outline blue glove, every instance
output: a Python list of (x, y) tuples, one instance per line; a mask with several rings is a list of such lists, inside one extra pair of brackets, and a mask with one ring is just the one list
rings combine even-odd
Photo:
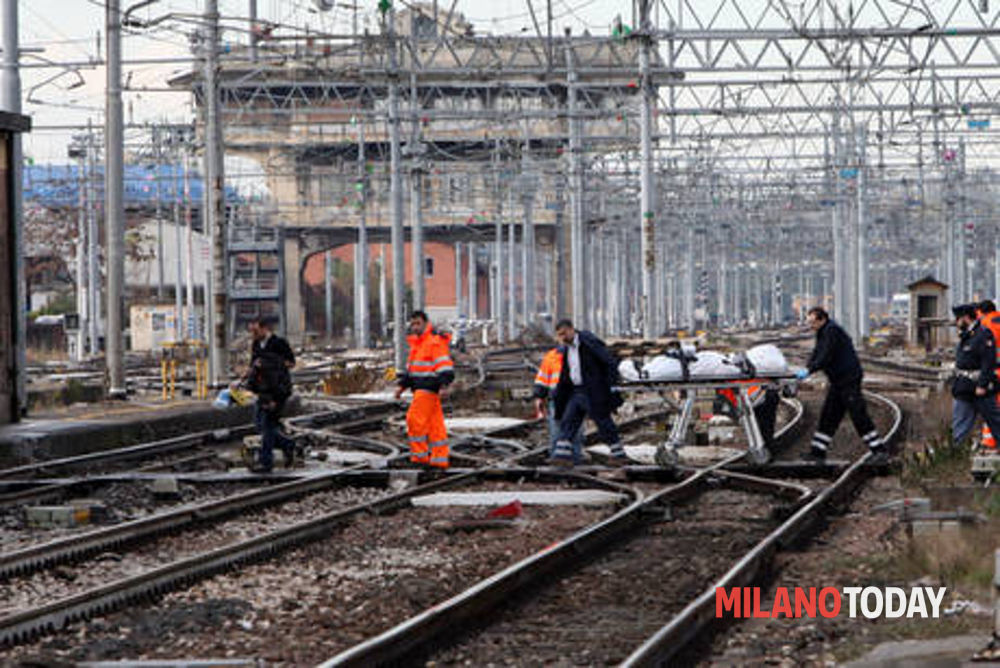
[(807, 369), (803, 368), (796, 371), (795, 377), (799, 380), (804, 380), (810, 375)]

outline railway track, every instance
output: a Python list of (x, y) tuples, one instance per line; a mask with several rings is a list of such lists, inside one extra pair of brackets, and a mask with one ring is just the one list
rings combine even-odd
[[(460, 594), (328, 660), (323, 666), (363, 666), (416, 663), (429, 657), (438, 665), (495, 659), (500, 664), (510, 663), (511, 657), (544, 665), (569, 655), (571, 662), (598, 663), (623, 660), (628, 665), (662, 665), (700, 634), (712, 619), (715, 586), (745, 585), (761, 578), (777, 552), (815, 529), (835, 503), (845, 500), (871, 473), (866, 453), (850, 465), (833, 483), (815, 490), (797, 483), (738, 474), (724, 470), (744, 457), (737, 455), (694, 472), (679, 483), (640, 500), (611, 517), (480, 582)], [(780, 497), (789, 505), (776, 507), (765, 522), (759, 514), (740, 518), (757, 521), (757, 528), (733, 543), (717, 543), (718, 535), (732, 532), (732, 515), (701, 517), (692, 502), (713, 494), (717, 485)], [(880, 395), (876, 399), (889, 407), (891, 422), (882, 426), (890, 440), (899, 433), (902, 416), (896, 404)], [(706, 532), (712, 539), (708, 558), (691, 563)], [(711, 588), (672, 587), (679, 573), (681, 583), (712, 581)], [(684, 523), (686, 512), (693, 512), (693, 522)]]

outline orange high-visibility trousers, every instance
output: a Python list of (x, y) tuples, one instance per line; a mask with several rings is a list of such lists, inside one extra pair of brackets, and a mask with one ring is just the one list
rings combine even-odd
[(982, 427), (982, 433), (981, 444), (984, 449), (990, 449), (995, 450), (997, 446), (996, 440), (988, 425), (984, 424)]
[(407, 429), (411, 452), (410, 461), (447, 469), (449, 465), (449, 449), (448, 438), (440, 399), (437, 393), (424, 390), (416, 390), (406, 416)]

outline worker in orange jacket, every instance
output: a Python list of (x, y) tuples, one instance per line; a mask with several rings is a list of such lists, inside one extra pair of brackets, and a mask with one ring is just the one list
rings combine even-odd
[[(976, 305), (976, 312), (981, 324), (992, 332), (995, 341), (1000, 342), (1000, 312), (996, 311), (995, 303), (991, 300), (985, 300)], [(988, 425), (984, 421), (981, 434), (981, 446), (983, 450), (998, 453), (996, 437), (991, 431)], [(1000, 365), (995, 373), (1000, 379)], [(997, 360), (1000, 364), (1000, 351), (998, 351)], [(997, 401), (1000, 402), (1000, 394), (997, 394)]]
[[(559, 424), (555, 417), (555, 403), (554, 398), (560, 375), (562, 370), (564, 351), (557, 347), (549, 350), (543, 358), (536, 375), (533, 388), (537, 415), (547, 417), (550, 440), (550, 457), (554, 456), (556, 442), (558, 438)], [(573, 452), (577, 453), (582, 451), (584, 429), (582, 423), (573, 442)]]
[(415, 310), (410, 318), (408, 342), (409, 354), (406, 371), (399, 376), (399, 386), (395, 395), (398, 400), (406, 389), (413, 390), (413, 399), (406, 416), (406, 422), (412, 462), (440, 468), (449, 468), (449, 445), (441, 401), (447, 397), (448, 388), (454, 379), (454, 365), (449, 353), (450, 336), (433, 329), (425, 312)]
[[(759, 381), (749, 380), (744, 382), (751, 385), (747, 388), (748, 394), (760, 432), (766, 447), (772, 447), (776, 423), (777, 407), (780, 399), (776, 390), (772, 389), (765, 389), (761, 384), (751, 384)], [(725, 412), (730, 414), (734, 419), (738, 419), (738, 401), (735, 389), (718, 389), (717, 396), (724, 401), (719, 408), (725, 410), (716, 410), (720, 413)]]

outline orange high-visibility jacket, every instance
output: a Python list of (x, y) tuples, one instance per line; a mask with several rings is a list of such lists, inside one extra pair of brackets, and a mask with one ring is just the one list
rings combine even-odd
[[(764, 397), (763, 387), (760, 385), (751, 385), (747, 390), (751, 405), (756, 406)], [(720, 389), (716, 392), (727, 399), (735, 409), (738, 405), (736, 391), (732, 389)], [(751, 383), (755, 381), (741, 381), (745, 383)]]
[(406, 372), (400, 376), (399, 383), (404, 388), (436, 392), (442, 387), (450, 384), (454, 379), (454, 365), (449, 353), (450, 335), (438, 332), (428, 324), (423, 333), (418, 336), (408, 335), (409, 353)]
[(534, 383), (534, 396), (537, 398), (548, 398), (554, 393), (559, 381), (563, 363), (563, 355), (558, 348), (554, 348), (546, 353), (537, 372)]
[[(1000, 312), (995, 311), (988, 313), (980, 313), (979, 319), (983, 326), (990, 330), (994, 337), (995, 343), (1000, 347)], [(998, 360), (1000, 360), (1000, 349), (998, 349), (997, 354)], [(998, 376), (1000, 376), (1000, 368), (997, 371)]]

